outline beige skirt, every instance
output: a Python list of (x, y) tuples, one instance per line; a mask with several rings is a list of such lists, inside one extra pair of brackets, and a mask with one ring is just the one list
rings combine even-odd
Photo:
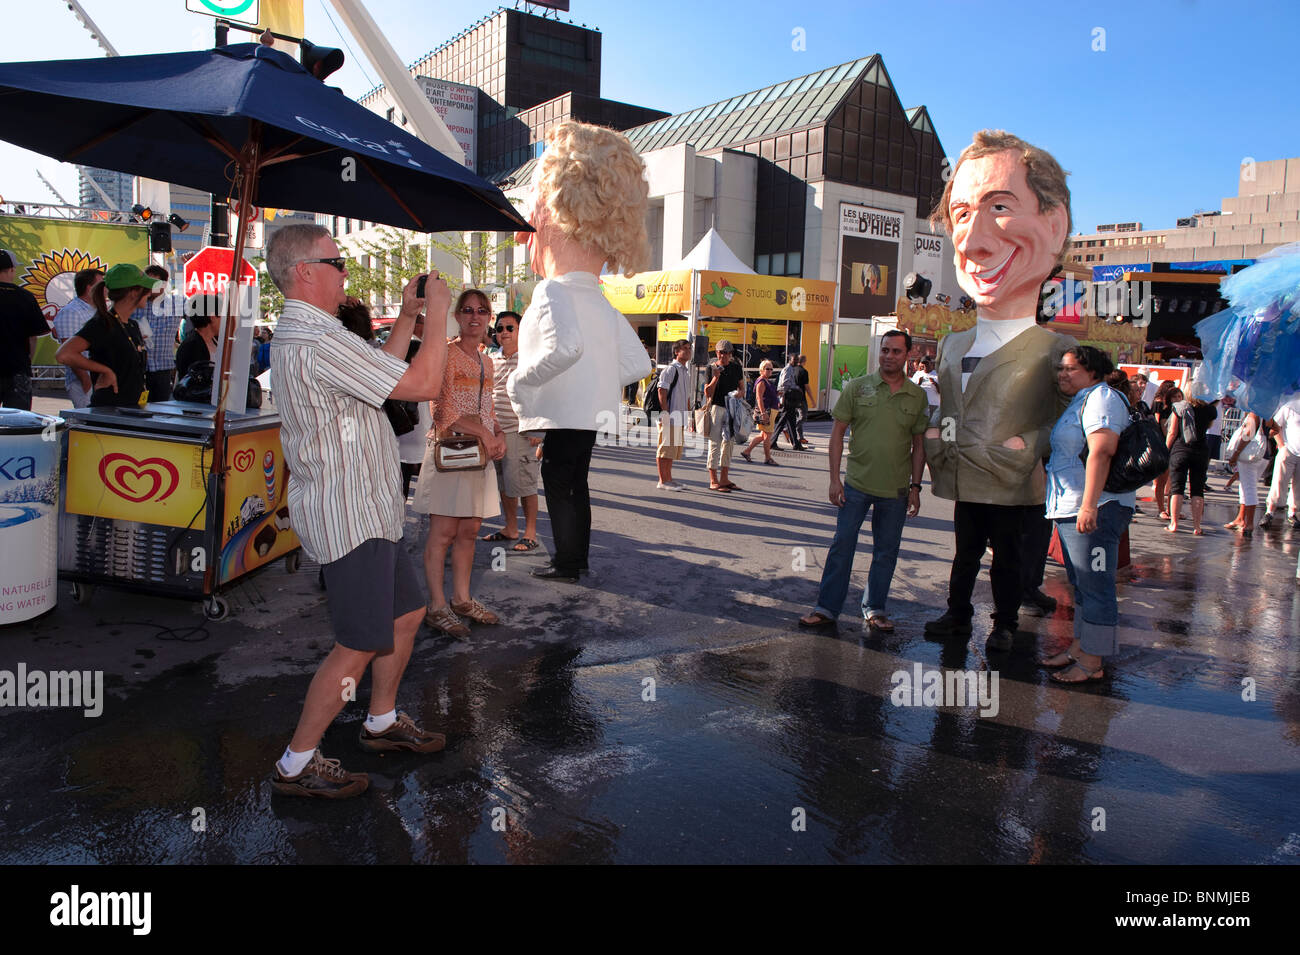
[(481, 470), (438, 472), (434, 464), (433, 457), (434, 442), (428, 440), (412, 503), (417, 512), (448, 517), (471, 518), (485, 518), (497, 516), (500, 512), (500, 506), (496, 473), (491, 463)]

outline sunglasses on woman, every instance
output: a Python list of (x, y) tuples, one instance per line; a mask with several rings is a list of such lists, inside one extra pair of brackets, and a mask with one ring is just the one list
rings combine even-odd
[(516, 326), (512, 325), (497, 325), (495, 329), (495, 333), (508, 332), (512, 333), (516, 331)]
[(491, 315), (491, 309), (484, 307), (475, 307), (466, 305), (459, 309), (459, 314), (471, 315), (476, 314), (483, 316)]

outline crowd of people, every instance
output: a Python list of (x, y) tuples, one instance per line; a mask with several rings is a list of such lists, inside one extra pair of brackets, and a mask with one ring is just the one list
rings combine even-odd
[[(568, 121), (552, 129), (539, 165), (527, 232), (519, 233), (541, 280), (526, 311), (494, 314), (488, 294), (467, 288), (455, 300), (437, 272), (409, 281), (387, 341), (377, 341), (367, 306), (346, 297), (346, 260), (325, 228), (295, 224), (276, 231), (267, 248), (267, 270), (286, 298), (276, 331), (256, 343), (274, 375), (292, 526), (320, 568), (336, 642), (311, 681), (297, 727), (271, 774), (272, 789), (283, 795), (340, 798), (364, 792), (370, 780), (319, 753), (319, 741), (368, 669), (373, 683), (359, 745), (368, 752), (437, 752), (447, 740), (397, 709), (397, 695), (421, 624), (460, 639), (500, 618), (472, 594), (475, 544), (487, 540), (524, 554), (538, 549), (538, 483), (544, 488), (552, 536), (551, 561), (531, 572), (541, 579), (575, 584), (589, 568), (592, 513), (588, 473), (599, 422), (652, 364), (635, 332), (601, 293), (597, 277), (606, 268), (632, 274), (646, 258), (644, 166), (626, 138), (609, 130)], [(1105, 490), (1121, 438), (1135, 417), (1154, 417), (1169, 453), (1169, 471), (1155, 481), (1156, 511), (1177, 532), (1187, 502), (1194, 534), (1203, 534), (1204, 494), (1220, 402), (1189, 398), (1166, 381), (1146, 404), (1146, 376), (1127, 379), (1104, 352), (1048, 330), (1037, 319), (1039, 290), (1064, 251), (1071, 224), (1065, 173), (1048, 153), (1002, 131), (982, 131), (960, 156), (933, 219), (952, 236), (959, 283), (977, 305), (976, 327), (944, 337), (937, 354), (908, 363), (914, 345), (906, 330), (889, 331), (879, 342), (877, 369), (843, 384), (828, 445), (828, 499), (838, 514), (815, 604), (800, 626), (833, 627), (846, 604), (857, 540), (871, 513), (871, 563), (860, 611), (871, 630), (894, 631), (887, 605), (905, 523), (919, 514), (925, 470), (935, 496), (954, 501), (954, 543), (945, 613), (924, 625), (930, 638), (967, 641), (972, 632), (972, 594), (985, 550), (992, 548), (993, 624), (985, 645), (998, 653), (1014, 649), (1020, 613), (1052, 613), (1056, 603), (1040, 591), (1049, 542), (1055, 530), (1073, 591), (1073, 641), (1039, 661), (1063, 685), (1101, 681), (1118, 649), (1117, 569), (1120, 543), (1137, 506), (1134, 490)], [(165, 271), (118, 265), (76, 275), (76, 298), (55, 319), (69, 392), (83, 406), (134, 405), (169, 395), (177, 372), (214, 356), (217, 335), (210, 314), (192, 316), (179, 349), (181, 309), (149, 306), (164, 291)], [(802, 427), (812, 396), (804, 357), (792, 353), (779, 375), (771, 361), (761, 363), (749, 405), (744, 370), (730, 341), (719, 341), (698, 387), (683, 339), (672, 346), (673, 360), (651, 381), (659, 404), (656, 488), (681, 491), (673, 472), (691, 429), (707, 440), (708, 489), (725, 495), (742, 491), (731, 478), (733, 448), (748, 462), (761, 446), (768, 467), (782, 432), (793, 449), (808, 449)], [(1289, 489), (1289, 517), (1296, 523), (1300, 412), (1292, 403), (1268, 420), (1246, 414), (1227, 451), (1240, 477), (1241, 511), (1227, 526), (1249, 535), (1271, 439), (1277, 451), (1264, 526)], [(407, 499), (428, 521), (421, 574), (401, 544)], [(502, 528), (481, 537), (482, 520), (500, 515)]]

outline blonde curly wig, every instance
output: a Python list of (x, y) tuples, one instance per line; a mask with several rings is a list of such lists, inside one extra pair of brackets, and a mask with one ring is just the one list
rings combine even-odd
[(536, 204), (544, 204), (553, 223), (566, 238), (602, 251), (610, 269), (630, 276), (643, 268), (649, 257), (646, 224), (648, 189), (644, 164), (624, 135), (610, 129), (568, 120), (555, 126), (546, 136), (547, 148), (541, 158), (535, 182)]

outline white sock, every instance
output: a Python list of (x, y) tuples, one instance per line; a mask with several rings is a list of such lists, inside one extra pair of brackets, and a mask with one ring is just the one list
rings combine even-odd
[(277, 768), (284, 777), (293, 777), (299, 775), (307, 766), (315, 752), (314, 748), (306, 752), (298, 753), (287, 747), (277, 764)]
[(369, 713), (364, 722), (365, 729), (372, 734), (378, 734), (384, 732), (396, 722), (397, 718), (397, 714), (395, 709), (394, 709), (385, 714), (377, 715)]

